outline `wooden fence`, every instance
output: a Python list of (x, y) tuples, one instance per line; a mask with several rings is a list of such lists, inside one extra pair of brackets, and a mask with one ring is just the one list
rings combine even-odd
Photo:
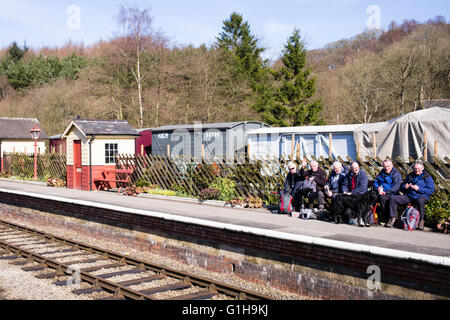
[[(287, 162), (292, 161), (288, 158), (257, 158), (249, 159), (244, 157), (236, 158), (230, 163), (216, 159), (195, 159), (191, 157), (184, 157), (170, 158), (160, 155), (131, 155), (119, 154), (117, 158), (117, 167), (135, 170), (130, 179), (134, 183), (143, 180), (164, 189), (183, 190), (190, 196), (197, 197), (202, 189), (209, 187), (217, 178), (229, 178), (235, 182), (237, 197), (255, 196), (264, 200), (269, 200), (271, 196), (270, 192), (276, 190), (283, 185), (287, 173)], [(40, 154), (38, 158), (38, 177), (42, 179), (49, 177), (66, 180), (66, 158), (64, 154)], [(7, 171), (18, 177), (33, 177), (34, 171), (34, 154), (12, 153), (5, 153), (3, 160), (3, 171)], [(437, 190), (450, 193), (450, 158), (438, 159), (433, 157), (430, 162), (422, 158), (426, 171), (433, 176), (435, 184)], [(357, 161), (368, 175), (370, 180), (373, 180), (382, 168), (382, 159), (366, 157), (364, 161), (357, 156)], [(411, 167), (415, 160), (411, 158), (407, 160), (398, 158), (393, 160), (394, 165), (404, 177), (411, 171)], [(307, 156), (307, 160), (317, 160), (319, 164), (326, 172), (330, 172), (334, 159), (321, 157)], [(349, 167), (352, 158), (343, 159), (339, 157), (337, 160)], [(299, 161), (294, 161), (299, 165)]]
[[(66, 167), (66, 156), (63, 154), (54, 153), (54, 154), (45, 153), (37, 155), (37, 176), (40, 181), (49, 177), (65, 180), (67, 172)], [(34, 154), (22, 153), (5, 153), (3, 155), (3, 171), (9, 172), (15, 176), (22, 178), (30, 178), (34, 177)]]
[[(131, 178), (134, 183), (143, 180), (165, 189), (182, 189), (192, 196), (197, 196), (201, 190), (207, 187), (218, 178), (225, 177), (233, 180), (236, 185), (236, 192), (239, 197), (246, 197), (251, 195), (267, 201), (270, 197), (270, 192), (279, 188), (284, 182), (287, 173), (287, 163), (291, 160), (287, 158), (275, 159), (277, 158), (261, 158), (248, 159), (244, 158), (235, 159), (233, 163), (228, 163), (214, 159), (205, 159), (199, 161), (191, 157), (170, 158), (158, 155), (133, 156), (129, 155), (118, 155), (118, 166), (135, 170)], [(442, 160), (433, 158), (433, 162), (426, 161), (422, 158), (425, 168), (434, 178), (436, 189), (450, 191), (450, 159), (446, 158)], [(357, 159), (360, 165), (372, 181), (382, 169), (382, 159), (376, 158)], [(393, 159), (394, 165), (404, 177), (410, 172), (415, 159), (405, 160), (399, 158)], [(337, 159), (316, 158), (310, 155), (307, 160), (317, 160), (322, 168), (327, 172), (331, 171), (332, 163)], [(348, 166), (353, 159), (348, 158), (345, 160), (339, 157), (337, 160)]]

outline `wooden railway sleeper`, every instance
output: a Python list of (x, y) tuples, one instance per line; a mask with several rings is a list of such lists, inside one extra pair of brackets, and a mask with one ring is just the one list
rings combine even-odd
[(37, 275), (36, 276), (37, 278), (42, 279), (47, 279), (56, 278), (68, 275), (63, 271), (63, 270), (61, 266), (59, 265), (55, 270), (55, 271), (48, 273)]
[(22, 268), (23, 271), (39, 271), (47, 269), (49, 267), (48, 265), (44, 263), (41, 263), (35, 266), (25, 267)]
[(203, 290), (198, 292), (197, 292), (179, 296), (171, 297), (173, 298), (169, 298), (166, 300), (202, 300), (209, 299), (213, 297), (219, 293), (217, 291)]
[[(121, 284), (114, 283), (107, 280), (99, 278), (83, 271), (80, 271), (80, 280), (89, 283), (96, 288), (107, 291), (113, 294), (119, 287), (122, 294), (125, 298), (140, 299), (147, 299), (156, 300), (149, 295), (156, 291), (179, 290), (183, 288), (188, 288), (194, 284), (209, 289), (203, 290), (211, 292), (207, 295), (215, 294), (215, 288), (218, 292), (237, 297), (239, 294), (239, 299), (270, 299), (272, 298), (250, 292), (246, 294), (247, 291), (228, 285), (224, 286), (216, 281), (212, 281), (210, 286), (211, 280), (193, 275), (187, 275), (184, 273), (170, 268), (154, 265), (132, 258), (123, 256), (119, 254), (102, 249), (92, 247), (94, 252), (103, 255), (107, 258), (114, 260), (125, 265), (133, 266), (137, 269), (153, 271), (160, 277), (169, 276), (182, 280), (176, 284), (151, 289), (151, 292), (145, 292), (135, 291)], [(69, 271), (70, 267), (66, 264), (57, 262), (46, 258), (42, 258), (42, 254), (31, 253), (28, 257), (35, 261), (47, 264), (49, 268), (60, 270), (49, 275), (51, 276), (70, 275)], [(78, 245), (73, 241), (43, 233), (39, 233), (42, 237), (53, 240), (63, 246), (69, 246), (69, 251), (74, 251), (74, 248), (80, 248), (84, 249), (90, 247), (82, 244)], [(25, 254), (28, 250), (22, 250), (14, 246), (10, 246), (0, 241), (0, 247), (3, 251), (16, 253), (8, 258), (17, 259), (19, 254)], [(199, 292), (189, 295), (192, 297), (204, 298), (207, 294), (203, 292)], [(10, 224), (11, 228), (15, 228), (15, 225)], [(57, 252), (65, 251), (64, 249)], [(1, 256), (0, 259), (5, 257)]]

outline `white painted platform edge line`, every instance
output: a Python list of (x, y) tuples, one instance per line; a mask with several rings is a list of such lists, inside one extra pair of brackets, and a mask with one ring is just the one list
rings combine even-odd
[(341, 249), (359, 252), (363, 252), (390, 257), (421, 261), (439, 265), (450, 266), (450, 258), (425, 254), (404, 251), (402, 250), (385, 248), (373, 246), (358, 244), (335, 240), (309, 236), (299, 235), (283, 232), (243, 226), (195, 218), (176, 215), (154, 211), (138, 209), (83, 200), (80, 200), (50, 195), (46, 196), (36, 193), (0, 188), (0, 192), (16, 194), (76, 204), (132, 213), (170, 220), (194, 224), (222, 229), (247, 233), (269, 237), (285, 240), (290, 240), (304, 243), (331, 247)]

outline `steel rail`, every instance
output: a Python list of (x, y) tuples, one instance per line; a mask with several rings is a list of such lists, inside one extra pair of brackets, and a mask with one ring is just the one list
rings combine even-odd
[[(123, 296), (132, 299), (141, 299), (156, 300), (156, 299), (128, 288), (82, 271), (80, 269), (80, 279), (91, 284), (92, 285), (104, 289), (105, 291), (112, 292), (116, 295)], [(48, 258), (46, 258), (22, 248), (17, 247), (0, 240), (0, 247), (14, 254), (19, 257), (21, 256), (27, 258), (31, 262), (38, 262), (42, 266), (54, 269), (62, 275), (63, 273), (70, 276), (74, 270), (64, 263), (60, 263)]]
[[(266, 295), (250, 291), (239, 287), (203, 277), (187, 272), (174, 269), (135, 258), (105, 249), (75, 241), (43, 232), (35, 229), (22, 226), (6, 221), (0, 220), (0, 225), (38, 236), (66, 245), (71, 246), (75, 249), (81, 250), (85, 250), (93, 254), (98, 254), (104, 257), (124, 263), (124, 265), (131, 265), (182, 280), (186, 282), (206, 288), (211, 291), (216, 291), (225, 295), (234, 297), (240, 300), (274, 300), (274, 298)], [(107, 280), (97, 277), (85, 272), (80, 271), (80, 276), (82, 280), (110, 291), (114, 291), (116, 295), (122, 295), (128, 298), (135, 299), (143, 299), (158, 300), (154, 298), (123, 286), (117, 285)], [(69, 273), (68, 269), (72, 270), (67, 265), (45, 258), (33, 253), (8, 244), (1, 241), (1, 247), (8, 246), (17, 252), (24, 252), (32, 259), (40, 263), (49, 262), (49, 266), (59, 272)]]

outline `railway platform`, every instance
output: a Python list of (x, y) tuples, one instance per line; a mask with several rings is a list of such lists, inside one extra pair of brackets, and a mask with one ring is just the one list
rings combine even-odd
[(388, 251), (392, 254), (406, 254), (410, 253), (440, 257), (447, 261), (450, 256), (450, 239), (448, 235), (427, 231), (407, 231), (399, 229), (390, 229), (379, 226), (367, 228), (350, 225), (313, 220), (304, 220), (283, 215), (272, 214), (267, 208), (250, 209), (223, 207), (197, 203), (190, 201), (160, 199), (144, 196), (132, 197), (120, 195), (115, 192), (94, 191), (49, 187), (42, 183), (26, 182), (4, 179), (0, 179), (0, 190), (7, 190), (34, 194), (41, 197), (55, 197), (65, 199), (69, 201), (80, 201), (98, 206), (112, 206), (121, 208), (125, 211), (135, 209), (155, 213), (165, 214), (166, 218), (205, 225), (213, 227), (238, 230), (245, 232), (256, 232), (270, 236), (275, 234), (277, 238), (296, 239), (315, 239), (321, 243), (336, 244), (350, 248), (354, 245), (363, 245)]
[[(164, 199), (147, 196), (129, 197), (116, 192), (88, 191), (45, 186), (45, 184), (7, 179), (0, 179), (0, 208), (5, 216), (22, 221), (33, 221), (42, 226), (61, 225), (69, 231), (73, 229), (96, 239), (100, 238), (144, 251), (170, 256), (189, 265), (197, 266), (222, 274), (232, 274), (244, 279), (320, 299), (446, 299), (450, 298), (448, 273), (450, 268), (450, 239), (448, 235), (427, 231), (408, 231), (375, 226), (370, 228), (313, 220), (304, 220), (284, 215), (273, 214), (267, 209), (247, 209), (218, 206), (187, 199)], [(376, 285), (367, 284), (374, 279)]]

